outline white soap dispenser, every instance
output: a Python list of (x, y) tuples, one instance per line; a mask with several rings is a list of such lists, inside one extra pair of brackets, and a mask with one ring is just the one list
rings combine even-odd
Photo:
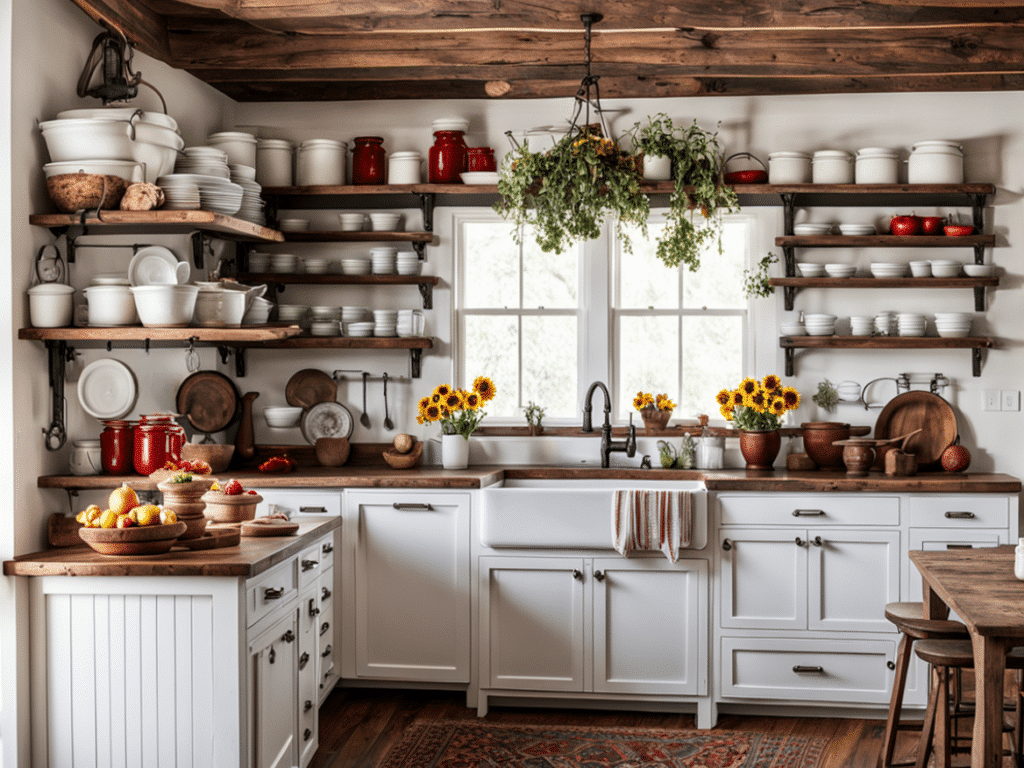
[(1015, 549), (1014, 572), (1017, 579), (1024, 581), (1024, 538), (1020, 538), (1018, 545)]

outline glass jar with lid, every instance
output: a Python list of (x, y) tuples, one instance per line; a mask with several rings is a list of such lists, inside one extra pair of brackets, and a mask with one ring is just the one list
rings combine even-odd
[(352, 165), (352, 185), (376, 185), (385, 183), (385, 159), (386, 153), (383, 147), (383, 138), (376, 136), (355, 137), (354, 141)]
[(462, 131), (450, 130), (440, 130), (434, 132), (435, 142), (429, 152), (429, 173), (428, 177), (430, 183), (461, 183), (461, 173), (467, 169), (467, 149)]

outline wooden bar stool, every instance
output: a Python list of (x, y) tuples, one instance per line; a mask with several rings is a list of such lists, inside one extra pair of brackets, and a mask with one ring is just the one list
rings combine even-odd
[(907, 674), (913, 655), (911, 651), (915, 641), (931, 639), (968, 639), (967, 628), (960, 621), (923, 619), (923, 602), (895, 602), (885, 605), (885, 616), (902, 634), (895, 661), (895, 674), (882, 748), (878, 763), (879, 768), (890, 768), (894, 765), (909, 765), (909, 763), (893, 764), (892, 759), (899, 730), (917, 729), (900, 723), (901, 712)]
[[(925, 768), (934, 749), (936, 768), (946, 768), (950, 765), (952, 752), (952, 740), (950, 736), (950, 695), (949, 684), (950, 670), (973, 669), (973, 647), (970, 640), (948, 640), (926, 639), (916, 643), (914, 650), (917, 655), (932, 666), (932, 684), (915, 768)], [(1024, 677), (1021, 673), (1024, 668), (1024, 649), (1016, 648), (1006, 654), (1006, 669), (1017, 670), (1017, 691), (1015, 695), (1014, 724), (1011, 728), (1004, 727), (1004, 731), (1009, 730), (1013, 733), (1010, 754), (1018, 768), (1022, 765), (1022, 730), (1021, 725), (1022, 703), (1021, 694)]]

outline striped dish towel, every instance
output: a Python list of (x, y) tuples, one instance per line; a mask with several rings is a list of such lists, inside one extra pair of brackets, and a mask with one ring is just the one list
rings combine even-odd
[(620, 555), (628, 556), (632, 550), (649, 551), (662, 551), (671, 562), (676, 562), (680, 548), (688, 547), (691, 543), (693, 498), (689, 491), (677, 491), (618, 490), (614, 493), (612, 506), (613, 544)]

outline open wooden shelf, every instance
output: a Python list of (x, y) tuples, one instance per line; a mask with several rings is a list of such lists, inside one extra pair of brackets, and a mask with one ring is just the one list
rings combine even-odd
[(865, 276), (845, 278), (821, 277), (810, 278), (794, 277), (770, 278), (771, 286), (803, 288), (956, 288), (994, 287), (999, 285), (999, 276), (986, 277), (926, 278), (905, 277), (899, 278), (878, 278)]
[(302, 232), (284, 232), (284, 241), (289, 242), (401, 242), (434, 244), (437, 236), (429, 232), (397, 231), (304, 231)]
[(177, 328), (132, 326), (117, 327), (24, 328), (19, 330), (18, 338), (24, 340), (78, 342), (139, 341), (197, 342), (207, 344), (260, 344), (271, 341), (280, 341), (302, 334), (300, 326), (280, 324), (228, 328), (190, 327)]
[(904, 236), (886, 235), (853, 236), (833, 235), (799, 236), (795, 234), (775, 237), (776, 246), (839, 248), (869, 247), (874, 248), (959, 248), (982, 246), (993, 246), (995, 242), (995, 235), (973, 235), (960, 237), (923, 235)]
[(264, 340), (242, 341), (233, 345), (240, 347), (257, 347), (263, 349), (321, 349), (325, 348), (338, 349), (413, 349), (420, 350), (433, 348), (433, 340), (428, 337), (344, 337), (340, 336), (328, 337), (305, 335), (296, 335), (290, 337), (273, 340)]
[(100, 211), (99, 216), (72, 214), (34, 214), (29, 217), (30, 224), (55, 229), (60, 229), (81, 225), (88, 229), (111, 234), (189, 234), (195, 231), (214, 233), (226, 239), (268, 242), (283, 242), (284, 238), (281, 232), (254, 223), (210, 211), (159, 210), (153, 211), (119, 211)]
[(291, 284), (344, 285), (425, 285), (436, 286), (440, 280), (437, 275), (399, 275), (395, 274), (381, 275), (368, 274), (364, 275), (282, 273), (267, 272), (255, 273), (249, 272), (236, 275), (240, 282)]
[(981, 350), (994, 347), (995, 339), (988, 337), (965, 337), (959, 338), (927, 337), (831, 336), (782, 336), (779, 341), (780, 345), (785, 351), (785, 376), (795, 376), (795, 357), (794, 353), (796, 349), (882, 349), (899, 350), (922, 349), (972, 349), (972, 375), (976, 377), (981, 375)]

